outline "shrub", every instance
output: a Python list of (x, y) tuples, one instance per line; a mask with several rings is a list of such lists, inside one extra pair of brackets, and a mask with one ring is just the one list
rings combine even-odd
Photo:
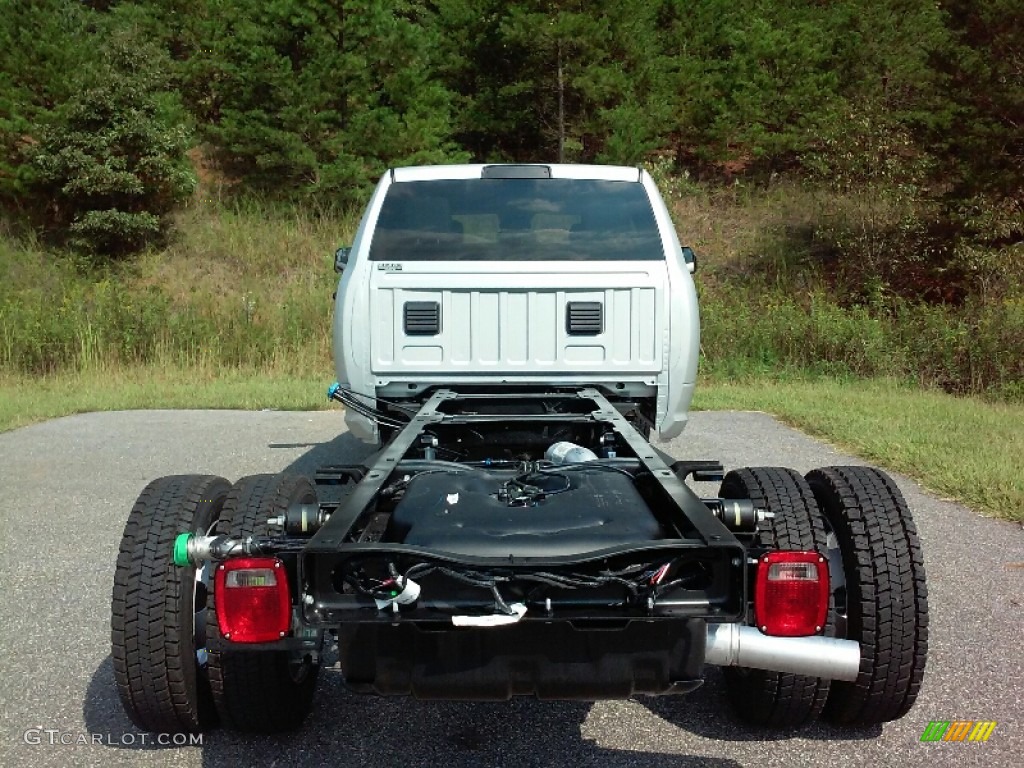
[(176, 97), (164, 92), (166, 55), (157, 47), (136, 41), (124, 33), (115, 35), (106, 43), (99, 66), (84, 75), (82, 87), (66, 104), (51, 113), (38, 142), (26, 150), (37, 173), (29, 193), (38, 201), (36, 208), (43, 211), (49, 233), (86, 251), (103, 256), (121, 256), (157, 242), (168, 226), (168, 214), (193, 191), (195, 181), (185, 155), (189, 137), (184, 116)]

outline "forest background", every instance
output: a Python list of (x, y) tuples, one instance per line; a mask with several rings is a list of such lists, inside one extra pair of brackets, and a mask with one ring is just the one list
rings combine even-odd
[[(139, 404), (128, 395), (141, 382), (174, 382), (192, 395), (183, 402), (161, 385), (142, 404), (310, 406), (330, 374), (331, 253), (349, 240), (373, 185), (386, 167), (425, 163), (525, 161), (641, 164), (652, 172), (670, 206), (682, 241), (698, 251), (702, 317), (702, 375), (710, 404), (737, 405), (720, 393), (747, 386), (747, 402), (764, 407), (770, 386), (857, 386), (864, 392), (952, 393), (965, 408), (1008, 408), (994, 422), (1024, 422), (1024, 9), (1017, 0), (520, 0), (166, 0), (147, 2), (0, 0), (0, 382), (6, 396), (4, 427), (69, 410)], [(824, 424), (852, 398), (846, 387), (833, 405), (800, 423), (834, 436)], [(313, 395), (295, 395), (311, 381)]]

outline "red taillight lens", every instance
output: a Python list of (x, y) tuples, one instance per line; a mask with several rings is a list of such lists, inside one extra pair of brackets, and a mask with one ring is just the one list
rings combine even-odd
[(221, 634), (227, 639), (237, 643), (256, 643), (277, 640), (287, 632), (291, 623), (291, 609), (287, 573), (281, 561), (275, 558), (239, 558), (226, 561), (217, 568), (215, 579), (215, 599), (217, 618)]
[(822, 632), (827, 615), (829, 599), (829, 581), (827, 563), (823, 557), (815, 552), (775, 551), (762, 556), (758, 563), (754, 600), (754, 609), (756, 624), (764, 634), (776, 636), (807, 636)]

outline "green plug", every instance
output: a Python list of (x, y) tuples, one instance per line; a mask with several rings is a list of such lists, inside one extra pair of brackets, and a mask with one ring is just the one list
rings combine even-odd
[(188, 555), (188, 546), (193, 537), (193, 533), (181, 533), (176, 536), (173, 548), (173, 561), (176, 566), (183, 567), (190, 565), (190, 561)]

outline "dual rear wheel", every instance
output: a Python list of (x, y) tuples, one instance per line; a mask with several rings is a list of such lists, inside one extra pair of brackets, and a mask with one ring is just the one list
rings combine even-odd
[(911, 708), (921, 687), (927, 655), (928, 611), (923, 559), (916, 528), (901, 492), (887, 474), (869, 466), (817, 468), (803, 477), (792, 470), (780, 468), (752, 468), (736, 470), (725, 476), (720, 493), (725, 498), (750, 498), (757, 507), (774, 513), (774, 518), (758, 532), (756, 544), (767, 548), (816, 551), (829, 558), (832, 595), (824, 634), (858, 641), (861, 647), (860, 671), (856, 682), (830, 681), (801, 675), (732, 668), (725, 669), (728, 698), (740, 720), (761, 726), (796, 727), (818, 717), (847, 726), (865, 726), (897, 719)]
[(175, 567), (170, 556), (176, 535), (185, 531), (243, 536), (267, 534), (266, 521), (292, 505), (316, 501), (315, 491), (307, 478), (287, 475), (257, 475), (244, 478), (233, 486), (220, 476), (181, 475), (157, 478), (142, 491), (128, 518), (118, 556), (112, 596), (112, 657), (117, 690), (126, 711), (136, 726), (155, 733), (201, 732), (221, 722), (239, 730), (270, 732), (296, 729), (310, 711), (320, 666), (318, 658), (309, 653), (282, 651), (209, 650), (206, 644), (218, 634), (210, 568)]

